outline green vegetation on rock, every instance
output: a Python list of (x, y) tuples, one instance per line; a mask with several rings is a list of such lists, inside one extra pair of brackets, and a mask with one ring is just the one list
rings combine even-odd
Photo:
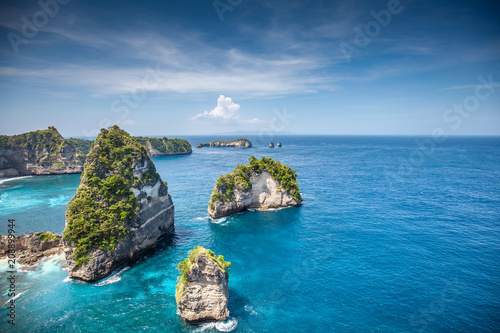
[(141, 145), (126, 132), (115, 125), (106, 130), (102, 129), (86, 159), (84, 170), (81, 177), (81, 183), (74, 197), (68, 205), (66, 213), (67, 225), (64, 231), (64, 239), (73, 242), (76, 249), (73, 255), (77, 265), (84, 265), (88, 263), (90, 254), (97, 249), (112, 251), (120, 240), (124, 239), (129, 233), (128, 225), (136, 216), (139, 209), (137, 201), (130, 188), (136, 186), (147, 183), (155, 183), (159, 178), (153, 163), (141, 179), (133, 176), (133, 168), (136, 162), (142, 163), (147, 156), (146, 148)]
[(170, 154), (189, 153), (192, 151), (192, 147), (187, 140), (175, 138), (171, 139), (165, 137), (161, 138), (138, 137), (134, 137), (139, 143), (146, 147), (148, 140), (152, 147), (162, 153), (166, 154)]
[(90, 152), (92, 145), (93, 141), (82, 139), (72, 138), (68, 138), (70, 139), (65, 139), (65, 142), (74, 146), (78, 152), (82, 153), (82, 154), (86, 155)]
[(190, 250), (186, 259), (180, 262), (177, 267), (181, 275), (178, 279), (178, 283), (176, 287), (176, 292), (175, 296), (178, 303), (179, 302), (184, 289), (187, 284), (187, 275), (191, 270), (193, 266), (196, 262), (197, 257), (201, 254), (203, 254), (208, 258), (224, 273), (228, 275), (231, 266), (231, 262), (227, 262), (222, 255), (217, 256), (214, 252), (201, 246), (197, 246), (192, 250)]
[(39, 145), (48, 148), (52, 145), (59, 145), (65, 142), (63, 138), (55, 128), (51, 127), (51, 128), (44, 130), (39, 130), (11, 136), (5, 135), (0, 135), (0, 147), (11, 148), (32, 148)]
[[(39, 130), (11, 136), (0, 135), (0, 148), (13, 150), (15, 154), (24, 154), (27, 159), (33, 159), (32, 161), (44, 167), (57, 167), (72, 166), (82, 164), (85, 156), (90, 149), (91, 141), (80, 139), (64, 139), (55, 127), (51, 126), (45, 130)], [(65, 159), (69, 152), (74, 152), (66, 164), (54, 163), (58, 160)]]
[(295, 170), (292, 169), (281, 163), (270, 158), (263, 157), (260, 161), (252, 155), (249, 159), (249, 165), (238, 164), (231, 174), (221, 175), (217, 181), (211, 196), (209, 204), (212, 208), (215, 202), (225, 202), (232, 201), (234, 197), (234, 189), (237, 188), (243, 191), (250, 191), (252, 184), (250, 179), (251, 171), (259, 174), (265, 170), (276, 180), (279, 182), (281, 187), (298, 202), (302, 200), (299, 189)]
[(56, 238), (55, 234), (54, 234), (50, 232), (43, 232), (36, 237), (41, 240), (51, 240)]
[(226, 143), (231, 143), (241, 141), (249, 142), (250, 144), (250, 140), (243, 138), (238, 138), (240, 139), (232, 140), (218, 140), (213, 142), (217, 142)]

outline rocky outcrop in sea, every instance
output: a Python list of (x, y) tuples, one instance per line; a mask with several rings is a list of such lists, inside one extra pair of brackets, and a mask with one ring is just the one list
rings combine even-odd
[(190, 252), (187, 259), (179, 263), (178, 267), (181, 274), (176, 289), (176, 300), (179, 312), (182, 318), (191, 323), (217, 321), (222, 321), (226, 319), (230, 313), (227, 307), (229, 295), (228, 277), (228, 273), (231, 263), (225, 261), (223, 256), (217, 256), (210, 250), (197, 246)]
[(238, 140), (230, 141), (222, 141), (224, 140), (215, 141), (207, 143), (200, 143), (195, 146), (195, 148), (210, 147), (225, 147), (244, 148), (248, 148), (252, 147), (252, 143), (247, 139), (236, 139)]
[(126, 132), (114, 126), (108, 129), (103, 129), (97, 138), (86, 160), (79, 187), (75, 195), (68, 205), (66, 213), (66, 227), (64, 231), (65, 253), (69, 271), (69, 276), (88, 281), (94, 281), (104, 278), (119, 266), (156, 247), (157, 241), (174, 230), (174, 206), (166, 184), (157, 173), (154, 165), (148, 155), (145, 147), (141, 145)]
[(263, 157), (260, 161), (252, 156), (249, 160), (249, 165), (238, 165), (231, 174), (222, 176), (218, 179), (214, 188), (208, 208), (209, 215), (213, 218), (218, 218), (235, 214), (248, 209), (259, 209), (280, 208), (300, 205), (302, 201), (295, 171), (285, 165), (270, 158)]
[(33, 265), (46, 257), (63, 253), (63, 247), (62, 236), (49, 232), (37, 232), (24, 235), (14, 236), (9, 242), (9, 236), (0, 236), (0, 259), (4, 259), (9, 257), (9, 253), (21, 264)]

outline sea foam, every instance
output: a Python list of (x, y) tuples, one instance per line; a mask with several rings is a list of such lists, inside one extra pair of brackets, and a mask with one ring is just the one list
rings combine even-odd
[(125, 268), (120, 270), (113, 274), (109, 277), (102, 281), (94, 285), (97, 286), (104, 286), (106, 285), (115, 283), (121, 280), (121, 274), (130, 269), (130, 267), (125, 267)]
[(215, 326), (216, 329), (221, 332), (230, 332), (234, 330), (237, 326), (238, 324), (238, 320), (234, 317), (229, 316), (225, 321), (219, 322), (216, 323)]

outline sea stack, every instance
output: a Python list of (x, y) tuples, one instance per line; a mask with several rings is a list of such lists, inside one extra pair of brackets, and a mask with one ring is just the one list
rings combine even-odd
[(282, 147), (282, 143), (280, 142), (278, 142), (277, 145), (277, 147), (281, 148)]
[(191, 251), (186, 259), (178, 264), (178, 268), (181, 274), (176, 287), (176, 300), (181, 317), (188, 322), (193, 323), (216, 321), (224, 321), (229, 315), (229, 311), (227, 308), (229, 294), (228, 275), (231, 263), (225, 261), (223, 256), (219, 255), (218, 258), (211, 250), (198, 246)]
[(252, 155), (249, 159), (249, 165), (239, 165), (229, 174), (219, 177), (214, 187), (208, 208), (209, 215), (213, 218), (218, 218), (232, 215), (247, 209), (259, 209), (280, 208), (300, 205), (302, 201), (295, 171), (285, 165), (270, 158), (263, 157), (260, 161)]
[(95, 281), (106, 277), (119, 266), (154, 248), (158, 240), (174, 230), (174, 207), (166, 183), (160, 177), (144, 146), (141, 145), (126, 132), (115, 125), (107, 129), (102, 129), (86, 159), (80, 185), (75, 195), (68, 205), (66, 213), (66, 227), (64, 231), (65, 253), (68, 266), (69, 276), (87, 281)]
[(274, 142), (272, 142), (269, 144), (269, 148), (274, 148)]

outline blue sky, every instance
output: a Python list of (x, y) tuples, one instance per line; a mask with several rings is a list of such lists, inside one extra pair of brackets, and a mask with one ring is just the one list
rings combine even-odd
[(263, 0), (107, 1), (53, 0), (29, 1), (2, 1), (0, 14), (0, 134), (14, 134), (55, 125), (64, 136), (94, 136), (101, 127), (118, 124), (134, 135), (177, 135), (237, 132), (319, 134), (429, 135), (438, 129), (448, 135), (500, 135), (500, 6), (497, 1), (425, 1), (421, 0), (359, 1), (267, 1)]

